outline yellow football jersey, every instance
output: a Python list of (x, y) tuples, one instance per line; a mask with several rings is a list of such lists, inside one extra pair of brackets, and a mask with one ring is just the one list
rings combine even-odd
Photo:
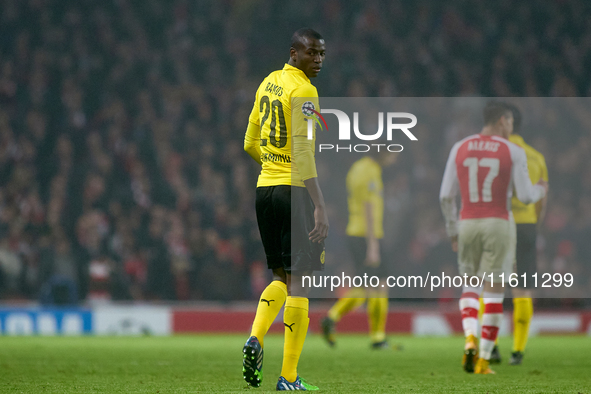
[[(273, 72), (266, 77), (257, 90), (255, 102), (249, 118), (249, 122), (260, 126), (260, 144), (262, 167), (257, 183), (257, 187), (265, 186), (288, 185), (304, 187), (303, 181), (317, 176), (314, 164), (312, 173), (308, 173), (304, 180), (300, 175), (292, 159), (292, 98), (306, 98), (313, 103), (315, 108), (319, 111), (317, 91), (303, 71), (286, 63), (283, 69)], [(315, 133), (310, 141), (306, 137), (305, 117), (300, 110), (294, 108), (294, 116), (302, 116), (297, 124), (301, 126), (302, 141), (309, 141), (306, 149), (310, 148), (313, 157), (315, 149)]]
[(383, 191), (382, 170), (380, 166), (376, 161), (369, 157), (364, 157), (354, 163), (349, 171), (346, 179), (348, 194), (349, 220), (346, 231), (347, 235), (352, 236), (365, 237), (367, 234), (366, 207), (366, 203), (371, 202), (373, 209), (374, 236), (380, 240), (383, 236), (383, 216), (384, 208)]
[[(521, 136), (513, 134), (511, 134), (509, 140), (518, 145), (524, 149), (526, 154), (529, 174), (532, 183), (535, 184), (541, 179), (547, 182), (548, 180), (548, 174), (545, 160), (543, 155), (525, 142)], [(514, 217), (516, 223), (537, 223), (537, 218), (535, 204), (525, 204), (518, 200), (516, 196), (513, 196), (512, 201), (512, 210)]]

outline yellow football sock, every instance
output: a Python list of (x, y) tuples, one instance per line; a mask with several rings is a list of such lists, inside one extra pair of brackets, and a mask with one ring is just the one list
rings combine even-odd
[(356, 309), (360, 306), (365, 302), (365, 290), (360, 288), (350, 289), (345, 298), (339, 299), (328, 312), (328, 317), (337, 323), (345, 315), (350, 312)]
[[(482, 317), (484, 313), (484, 309), (485, 305), (482, 296), (479, 300), (480, 304), (480, 307), (478, 313), (478, 317), (480, 324), (482, 321)], [(498, 344), (499, 338), (497, 335), (497, 338), (495, 340), (495, 346), (499, 345)]]
[(388, 311), (388, 298), (369, 298), (367, 309), (370, 332), (370, 336), (372, 343), (376, 343), (384, 341), (386, 337), (385, 331)]
[(256, 315), (252, 326), (251, 335), (257, 337), (262, 347), (264, 347), (264, 337), (277, 316), (287, 297), (287, 289), (286, 284), (280, 281), (272, 281), (265, 289), (261, 295), (257, 309)]
[(299, 297), (294, 297), (288, 296), (285, 306), (284, 315), (285, 335), (283, 361), (281, 375), (289, 382), (294, 382), (297, 377), (297, 368), (299, 360), (308, 329), (309, 321), (308, 315), (309, 301), (307, 298)]
[(533, 303), (531, 298), (513, 298), (514, 310), (514, 331), (513, 352), (524, 352), (528, 339), (530, 323), (533, 315)]

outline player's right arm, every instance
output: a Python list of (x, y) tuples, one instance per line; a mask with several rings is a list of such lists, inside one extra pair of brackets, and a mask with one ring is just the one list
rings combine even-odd
[(259, 146), (260, 140), (260, 126), (253, 123), (249, 122), (245, 136), (244, 143), (244, 149), (258, 164), (262, 165), (261, 155), (261, 151)]
[(366, 233), (366, 256), (364, 264), (371, 267), (377, 267), (380, 263), (380, 245), (375, 233), (375, 218), (374, 213), (376, 208), (374, 204), (378, 191), (377, 186), (381, 181), (381, 175), (375, 168), (373, 165), (370, 167), (365, 169), (365, 174), (360, 175), (359, 183), (357, 187), (363, 192)]
[(512, 170), (513, 172), (512, 177), (517, 198), (525, 204), (535, 203), (545, 197), (547, 189), (547, 182), (542, 179), (535, 185), (532, 185), (528, 172), (527, 159), (525, 152), (523, 149), (515, 145), (510, 148), (511, 152), (511, 156), (513, 163)]
[[(545, 216), (546, 211), (547, 199), (547, 194), (546, 196), (539, 201), (535, 205), (537, 221), (538, 225), (542, 222)], [(542, 154), (539, 154), (540, 158), (540, 164), (542, 171), (541, 179), (548, 182), (548, 174), (545, 160)], [(548, 191), (546, 190), (546, 195)]]
[(452, 249), (457, 252), (457, 240), (458, 230), (457, 226), (458, 218), (458, 214), (456, 202), (456, 198), (459, 188), (459, 183), (456, 165), (456, 156), (461, 143), (456, 143), (452, 148), (445, 167), (444, 174), (440, 191), (440, 203), (446, 226), (446, 231), (452, 242)]
[(313, 230), (309, 234), (309, 239), (313, 242), (322, 242), (328, 235), (329, 225), (327, 213), (323, 195), (318, 182), (318, 177), (310, 178), (303, 181), (314, 204), (315, 208), (314, 212), (315, 226)]
[(258, 163), (262, 165), (260, 145), (260, 125), (258, 105), (258, 90), (257, 92), (253, 108), (249, 117), (249, 123), (245, 134), (244, 143), (244, 150)]

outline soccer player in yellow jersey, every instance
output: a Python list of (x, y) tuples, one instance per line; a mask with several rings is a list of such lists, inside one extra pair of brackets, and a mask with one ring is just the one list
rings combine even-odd
[[(513, 349), (509, 365), (521, 365), (529, 333), (529, 328), (533, 313), (532, 293), (530, 289), (533, 282), (533, 276), (537, 271), (537, 255), (536, 248), (537, 228), (544, 215), (547, 197), (534, 204), (524, 204), (514, 196), (511, 202), (513, 215), (516, 225), (516, 246), (514, 271), (518, 276), (518, 286), (512, 289), (514, 310), (513, 315), (514, 326), (513, 341)], [(522, 123), (521, 111), (515, 105), (510, 105), (514, 117), (513, 132), (509, 137), (510, 141), (523, 148), (526, 154), (529, 175), (533, 185), (540, 180), (548, 181), (548, 173), (545, 160), (543, 155), (525, 142), (522, 136), (518, 134)], [(497, 346), (495, 345), (491, 359), (491, 363), (500, 363), (501, 359)], [(525, 283), (522, 277), (523, 273), (526, 277)]]
[[(395, 161), (396, 155), (388, 152), (384, 152), (375, 157), (367, 156), (355, 162), (349, 171), (346, 179), (348, 194), (349, 221), (346, 230), (348, 241), (354, 262), (357, 275), (377, 276), (382, 279), (387, 276), (381, 241), (384, 235), (383, 228), (384, 202), (383, 195), (382, 167), (390, 165)], [(356, 288), (350, 290), (345, 298), (339, 299), (321, 322), (323, 336), (330, 346), (335, 346), (334, 330), (336, 325), (344, 315), (364, 304), (367, 298), (367, 309), (371, 346), (374, 349), (388, 348), (385, 331), (388, 309), (387, 289), (368, 289)]]
[[(537, 258), (536, 248), (537, 228), (544, 215), (547, 197), (534, 204), (524, 204), (515, 197), (512, 198), (512, 210), (515, 220), (517, 233), (516, 254), (516, 264), (515, 271), (518, 275), (519, 285), (512, 289), (514, 309), (514, 332), (513, 351), (509, 362), (512, 366), (521, 364), (529, 332), (529, 328), (533, 313), (532, 293), (530, 289), (533, 282), (532, 276), (537, 270), (536, 256)], [(522, 137), (518, 134), (521, 124), (522, 117), (519, 109), (513, 106), (514, 124), (514, 132), (510, 135), (509, 140), (523, 148), (526, 153), (529, 175), (532, 183), (536, 183), (541, 179), (548, 182), (548, 173), (545, 160), (543, 155), (525, 142)], [(526, 277), (525, 284), (522, 277), (523, 273)]]
[(269, 74), (259, 86), (245, 137), (244, 150), (262, 166), (257, 185), (256, 196), (257, 220), (266, 256), (268, 268), (273, 271), (273, 282), (262, 292), (250, 336), (243, 349), (243, 377), (250, 386), (259, 387), (263, 377), (262, 373), (264, 337), (281, 308), (285, 303), (284, 315), (285, 337), (282, 369), (276, 390), (318, 390), (315, 386), (308, 384), (298, 376), (297, 367), (309, 324), (307, 291), (296, 284), (301, 283), (301, 276), (323, 268), (324, 256), (324, 240), (328, 234), (329, 224), (322, 193), (318, 182), (314, 157), (314, 138), (307, 139), (305, 118), (292, 120), (292, 116), (305, 116), (304, 108), (291, 108), (297, 98), (303, 99), (308, 108), (312, 106), (318, 108), (318, 91), (309, 81), (320, 73), (325, 55), (325, 41), (319, 33), (311, 29), (299, 29), (292, 37), (289, 62), (282, 69)]

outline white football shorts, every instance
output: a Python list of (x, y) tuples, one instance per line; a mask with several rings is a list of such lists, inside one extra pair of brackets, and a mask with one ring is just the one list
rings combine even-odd
[(460, 274), (471, 276), (476, 275), (481, 278), (485, 275), (484, 281), (491, 282), (489, 274), (493, 274), (493, 283), (501, 283), (502, 279), (500, 275), (504, 273), (504, 282), (508, 282), (509, 276), (513, 271), (513, 263), (515, 258), (516, 240), (516, 229), (512, 214), (509, 220), (494, 218), (469, 219), (459, 220), (458, 243), (458, 262)]

